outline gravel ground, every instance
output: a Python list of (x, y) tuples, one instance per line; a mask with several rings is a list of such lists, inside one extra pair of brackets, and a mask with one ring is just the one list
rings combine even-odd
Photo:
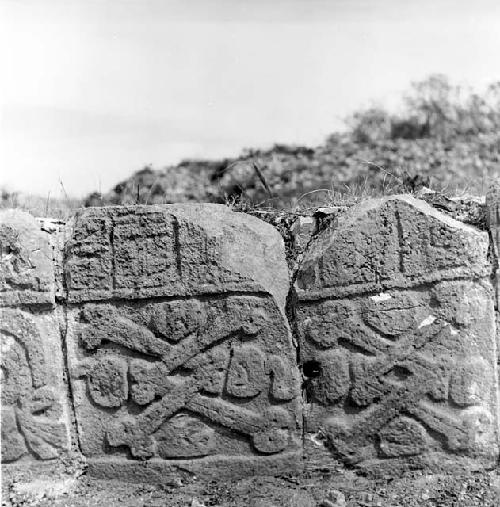
[(131, 484), (115, 481), (102, 481), (86, 476), (84, 463), (80, 461), (61, 461), (57, 466), (42, 471), (37, 470), (4, 473), (2, 480), (2, 506), (79, 507), (203, 507), (213, 506), (288, 507), (439, 507), (500, 507), (500, 470), (487, 472), (428, 475), (414, 472), (395, 479), (368, 479), (349, 471), (336, 469), (332, 473), (310, 476), (273, 478), (269, 477), (253, 477), (234, 482), (217, 481), (208, 483), (194, 480), (189, 482), (165, 485)]

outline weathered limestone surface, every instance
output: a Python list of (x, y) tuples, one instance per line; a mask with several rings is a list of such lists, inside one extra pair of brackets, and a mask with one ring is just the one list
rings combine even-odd
[(326, 465), (331, 455), (347, 463), (376, 470), (411, 465), (439, 468), (462, 457), (472, 466), (494, 466), (498, 456), (498, 382), (496, 358), (495, 317), (488, 259), (488, 235), (445, 216), (425, 204), (410, 197), (399, 196), (369, 201), (350, 210), (334, 228), (323, 231), (307, 252), (296, 282), (301, 360), (307, 379), (308, 402), (305, 409), (305, 430), (311, 443), (307, 458), (315, 461), (314, 450), (321, 436), (325, 437), (330, 454), (323, 454), (319, 461)]
[(54, 292), (55, 288), (54, 279), (53, 254), (46, 234), (41, 231), (38, 223), (30, 214), (17, 210), (1, 210), (0, 215), (0, 243), (1, 247), (0, 268), (0, 306), (17, 306), (25, 304), (54, 304)]
[(51, 249), (48, 240), (33, 217), (20, 211), (2, 211), (0, 215), (1, 269), (0, 335), (1, 343), (1, 382), (2, 462), (8, 463), (28, 461), (34, 459), (46, 460), (58, 457), (69, 449), (69, 431), (67, 405), (67, 392), (63, 382), (63, 360), (59, 325), (54, 306), (54, 274)]
[(288, 287), (287, 267), (283, 261), (284, 251), (281, 237), (275, 230), (258, 219), (241, 213), (233, 213), (226, 206), (210, 204), (183, 204), (178, 205), (90, 208), (77, 213), (72, 225), (73, 231), (66, 245), (65, 278), (68, 302), (76, 302), (117, 298), (135, 299), (139, 298), (233, 292), (265, 292), (273, 296), (280, 308), (284, 305)]
[(500, 266), (499, 262), (500, 256), (500, 179), (497, 179), (490, 187), (486, 197), (486, 213), (487, 225), (491, 236), (493, 256), (492, 260), (495, 277), (496, 300), (497, 308), (500, 297), (500, 275), (499, 270)]
[[(309, 469), (338, 467), (338, 461), (370, 471), (396, 475), (403, 466), (432, 469), (498, 466), (499, 446), (498, 342), (495, 315), (494, 273), (498, 271), (499, 189), (495, 186), (488, 196), (488, 223), (494, 248), (487, 234), (453, 219), (408, 195), (369, 200), (319, 224), (310, 218), (299, 222), (295, 231), (298, 269), (292, 294), (283, 243), (277, 230), (258, 219), (218, 205), (179, 205), (94, 208), (79, 211), (66, 227), (56, 221), (38, 222), (25, 212), (0, 211), (0, 296), (2, 460), (8, 467), (57, 458), (69, 451), (71, 420), (75, 422), (79, 450), (87, 457), (90, 473), (103, 477), (166, 483), (186, 476), (213, 479), (258, 474), (286, 474), (301, 471), (305, 462)], [(300, 347), (295, 348), (285, 310), (288, 295), (289, 310)]]
[(222, 472), (232, 475), (254, 473), (257, 469), (281, 472), (301, 468), (301, 410), (299, 378), (289, 328), (283, 311), (289, 284), (282, 240), (275, 229), (255, 218), (230, 212), (226, 207), (213, 205), (168, 206), (88, 209), (76, 216), (65, 252), (66, 289), (68, 301), (68, 357), (81, 450), (90, 460), (92, 471), (106, 477), (117, 473), (136, 478), (150, 472), (150, 480), (161, 480), (181, 467), (206, 476)]

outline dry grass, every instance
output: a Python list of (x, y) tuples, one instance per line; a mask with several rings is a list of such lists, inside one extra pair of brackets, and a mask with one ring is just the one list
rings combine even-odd
[(32, 194), (28, 194), (13, 192), (1, 189), (1, 199), (0, 208), (12, 208), (24, 210), (36, 217), (41, 217), (52, 218), (66, 221), (72, 216), (77, 209), (83, 206), (83, 200), (70, 197), (64, 192), (64, 197), (53, 197), (49, 194), (45, 197)]

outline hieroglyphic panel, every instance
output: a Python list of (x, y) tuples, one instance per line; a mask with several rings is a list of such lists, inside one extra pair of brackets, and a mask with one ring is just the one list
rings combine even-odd
[(288, 273), (283, 259), (284, 251), (281, 236), (271, 227), (254, 217), (240, 213), (233, 213), (226, 206), (211, 204), (186, 204), (180, 205), (90, 208), (78, 212), (69, 227), (71, 232), (66, 243), (65, 260), (66, 299), (70, 302), (122, 298), (131, 299), (205, 293), (218, 293), (230, 291), (266, 291), (274, 296), (280, 307), (284, 306), (288, 287)]
[(50, 314), (33, 316), (29, 313), (14, 309), (2, 309), (0, 322), (1, 350), (2, 396), (2, 462), (13, 462), (26, 457), (44, 460), (55, 458), (68, 448), (68, 438), (67, 415), (65, 411), (65, 394), (62, 385), (62, 365), (57, 320)]
[(289, 337), (279, 311), (269, 299), (256, 296), (230, 296), (217, 298), (170, 299), (163, 301), (118, 304), (90, 303), (75, 312), (75, 334), (80, 345), (73, 371), (78, 421), (82, 429), (81, 440), (83, 451), (88, 456), (97, 456), (107, 452), (134, 458), (170, 457), (183, 458), (217, 454), (230, 455), (274, 454), (289, 448), (297, 427), (294, 402), (298, 391), (297, 376), (291, 355), (286, 353), (289, 346)]
[(55, 299), (55, 288), (53, 258), (53, 253), (46, 234), (41, 231), (38, 223), (29, 213), (18, 210), (0, 210), (0, 306), (44, 305), (53, 306)]
[(69, 420), (67, 408), (67, 392), (63, 382), (63, 369), (62, 346), (58, 319), (55, 312), (55, 287), (53, 257), (52, 249), (46, 235), (32, 216), (27, 213), (16, 210), (5, 210), (0, 213), (0, 270), (1, 276), (0, 305), (1, 399), (2, 437), (2, 463), (13, 463), (57, 458), (69, 449)]
[(301, 360), (307, 379), (306, 430), (316, 443), (322, 435), (331, 454), (347, 463), (375, 469), (397, 467), (403, 463), (440, 468), (446, 456), (466, 456), (471, 462), (490, 465), (498, 458), (498, 394), (493, 293), (489, 278), (487, 234), (454, 221), (409, 196), (370, 201), (349, 211), (336, 228), (324, 231), (310, 249), (297, 279), (298, 306), (297, 315), (300, 338)]
[[(81, 451), (106, 475), (117, 466), (131, 474), (144, 463), (162, 463), (167, 467), (182, 460), (201, 464), (204, 473), (221, 467), (231, 473), (239, 466), (240, 471), (273, 462), (276, 470), (288, 466), (290, 456), (296, 456), (294, 468), (300, 467), (301, 439), (300, 383), (290, 332), (284, 313), (288, 275), (280, 235), (268, 225), (249, 216), (239, 216), (220, 206), (166, 206), (94, 210), (77, 218), (73, 235), (68, 244), (66, 271), (69, 275), (68, 352)], [(82, 283), (87, 270), (80, 267), (96, 264), (105, 266), (102, 279), (91, 274), (89, 279), (95, 285)], [(95, 258), (91, 255), (94, 236), (99, 246), (110, 240), (105, 248), (97, 247)], [(102, 226), (89, 228), (88, 220)]]

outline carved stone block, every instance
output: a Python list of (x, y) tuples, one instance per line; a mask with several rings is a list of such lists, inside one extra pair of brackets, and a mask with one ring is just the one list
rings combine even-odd
[(46, 233), (42, 232), (38, 223), (29, 213), (16, 210), (0, 210), (0, 306), (18, 306), (26, 304), (44, 304), (53, 305), (55, 300), (55, 287), (53, 257), (53, 253)]
[[(66, 255), (66, 272), (68, 277), (68, 355), (80, 445), (96, 474), (110, 477), (125, 473), (128, 478), (138, 477), (151, 467), (163, 470), (164, 477), (182, 467), (205, 476), (223, 472), (231, 476), (251, 473), (260, 467), (277, 472), (298, 470), (301, 466), (301, 410), (299, 377), (290, 332), (283, 310), (289, 280), (280, 236), (272, 227), (256, 219), (231, 212), (221, 206), (190, 206), (114, 208), (87, 211), (77, 217)], [(165, 480), (151, 475), (150, 480)]]
[(2, 431), (2, 462), (8, 463), (33, 459), (49, 460), (57, 457), (69, 449), (68, 417), (66, 405), (66, 390), (62, 380), (63, 372), (58, 321), (51, 312), (44, 312), (34, 315), (17, 309), (3, 308), (0, 312), (1, 363), (2, 385), (1, 397)]
[(2, 463), (22, 463), (34, 460), (47, 460), (59, 457), (69, 449), (69, 417), (67, 407), (67, 392), (63, 380), (63, 365), (61, 335), (55, 309), (54, 253), (47, 232), (43, 232), (37, 220), (28, 213), (17, 210), (1, 210), (0, 215), (0, 322), (1, 378)]
[(493, 293), (489, 277), (487, 234), (446, 217), (425, 204), (410, 197), (390, 197), (366, 202), (349, 210), (335, 228), (324, 230), (310, 247), (297, 278), (298, 311), (301, 361), (307, 380), (306, 432), (317, 442), (316, 434), (324, 435), (330, 454), (349, 464), (376, 470), (405, 465), (439, 468), (451, 457), (457, 462), (462, 456), (470, 466), (492, 466), (498, 457), (498, 391)]
[(69, 227), (71, 231), (65, 254), (65, 275), (68, 301), (75, 302), (116, 298), (135, 299), (139, 298), (216, 293), (231, 291), (270, 292), (280, 306), (284, 305), (288, 287), (287, 267), (283, 260), (284, 250), (281, 237), (272, 227), (252, 216), (231, 212), (226, 206), (211, 204), (180, 204), (180, 205), (89, 208), (78, 212)]

